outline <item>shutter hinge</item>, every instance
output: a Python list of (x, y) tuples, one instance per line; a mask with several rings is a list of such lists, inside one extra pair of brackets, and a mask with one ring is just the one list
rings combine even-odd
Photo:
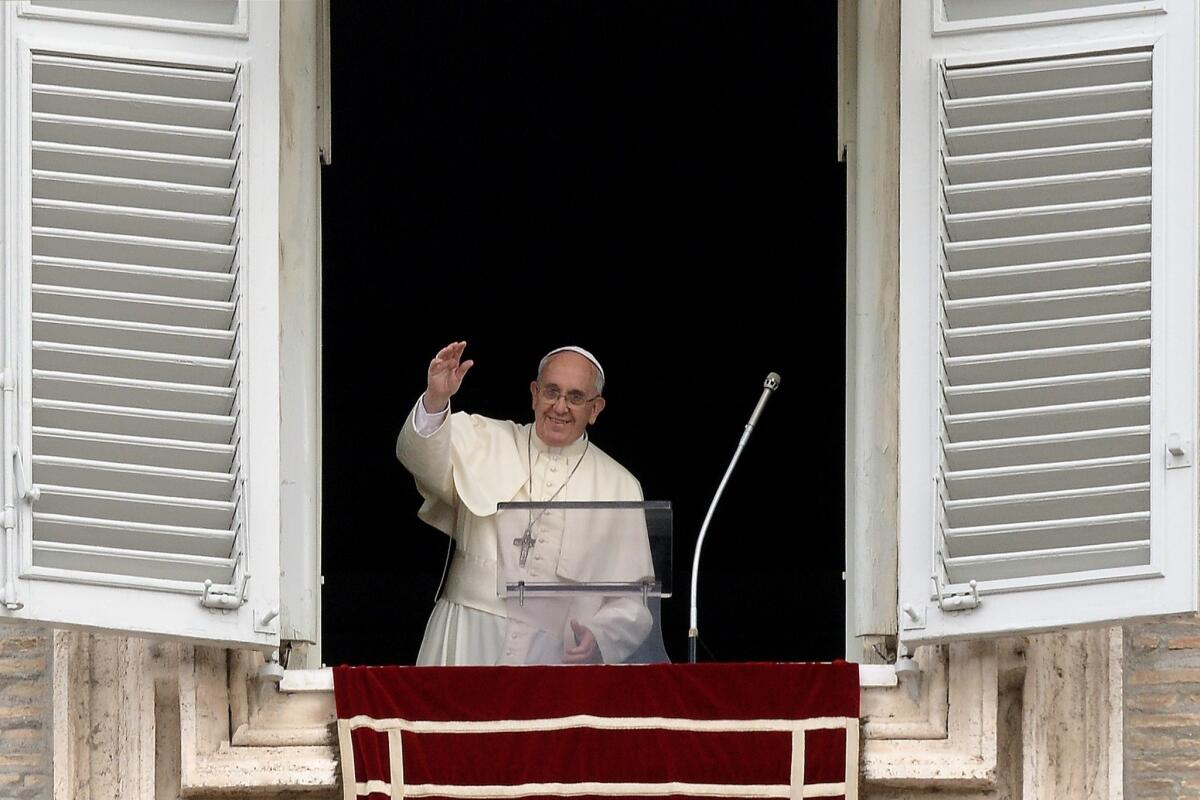
[(977, 608), (981, 602), (979, 597), (976, 580), (971, 580), (968, 585), (968, 591), (963, 592), (945, 593), (941, 583), (937, 576), (931, 576), (939, 607), (943, 612), (967, 610)]

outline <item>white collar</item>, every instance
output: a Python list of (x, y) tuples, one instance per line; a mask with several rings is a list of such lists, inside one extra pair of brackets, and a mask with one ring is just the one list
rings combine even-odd
[(530, 423), (530, 441), (534, 452), (538, 454), (559, 455), (574, 458), (582, 455), (588, 445), (588, 437), (586, 431), (572, 443), (562, 447), (552, 447), (541, 440), (536, 431), (536, 423)]

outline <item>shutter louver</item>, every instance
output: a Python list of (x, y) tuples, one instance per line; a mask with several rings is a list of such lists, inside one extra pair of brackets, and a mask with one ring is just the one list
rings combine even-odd
[(42, 491), (33, 513), (32, 564), (35, 570), (110, 583), (122, 576), (141, 585), (167, 581), (235, 583), (242, 543), (239, 454), (239, 79), (238, 72), (34, 53), (32, 64), (32, 478)]
[(1151, 208), (1151, 54), (1149, 50), (944, 69), (942, 73), (943, 223), (942, 369), (941, 560), (946, 582), (1019, 581), (1030, 584), (1070, 573), (1150, 564)]
[(943, 4), (943, 15), (945, 20), (951, 22), (1004, 18), (1034, 14), (1077, 13), (1098, 10), (1120, 11), (1122, 6), (1145, 6), (1145, 0), (940, 0)]
[(152, 18), (181, 22), (231, 25), (236, 20), (238, 0), (30, 0), (30, 6), (58, 10)]

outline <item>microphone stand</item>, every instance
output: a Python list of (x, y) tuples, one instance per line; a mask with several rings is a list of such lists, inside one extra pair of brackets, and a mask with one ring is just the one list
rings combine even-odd
[(688, 643), (689, 663), (697, 663), (698, 622), (698, 610), (697, 601), (700, 557), (711, 519), (728, 481), (770, 396), (780, 385), (780, 375), (771, 371), (764, 382), (764, 390), (746, 426), (730, 463), (720, 483), (702, 524), (695, 548), (691, 579)]

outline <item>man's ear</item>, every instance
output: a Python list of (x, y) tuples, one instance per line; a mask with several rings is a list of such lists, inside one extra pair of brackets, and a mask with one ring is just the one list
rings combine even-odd
[(591, 414), (589, 420), (589, 424), (594, 424), (598, 416), (605, 407), (606, 403), (605, 398), (599, 396), (593, 403)]
[(538, 399), (538, 385), (536, 380), (531, 382), (530, 386), (531, 396), (531, 406), (536, 410)]

